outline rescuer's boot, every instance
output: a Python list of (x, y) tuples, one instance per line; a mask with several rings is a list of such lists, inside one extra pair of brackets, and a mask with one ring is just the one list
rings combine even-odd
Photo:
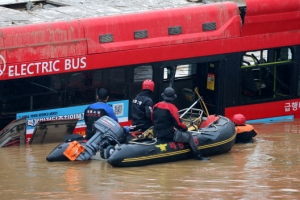
[(195, 160), (210, 160), (210, 158), (208, 157), (203, 157), (201, 154), (201, 153), (199, 149), (198, 151), (194, 153), (195, 157)]

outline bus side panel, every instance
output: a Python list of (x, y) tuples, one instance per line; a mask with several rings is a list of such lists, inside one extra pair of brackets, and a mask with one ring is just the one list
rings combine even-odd
[(277, 0), (264, 0), (263, 2), (256, 0), (246, 0), (247, 9), (244, 22), (244, 26), (242, 30), (242, 36), (252, 35), (257, 34), (267, 34), (277, 32), (289, 31), (300, 30), (300, 0), (291, 0), (287, 1)]
[(234, 114), (243, 114), (246, 118), (248, 120), (261, 119), (265, 118), (269, 118), (283, 116), (294, 115), (295, 118), (300, 117), (300, 98), (296, 98), (298, 99), (293, 99), (281, 101), (265, 103), (256, 104), (240, 106), (232, 107), (225, 108), (225, 116), (231, 119)]
[(7, 63), (13, 63), (47, 59), (53, 58), (66, 57), (87, 54), (87, 47), (83, 28), (79, 21), (70, 21), (68, 22), (58, 22), (38, 24), (22, 26), (18, 26), (6, 27), (1, 29), (4, 45), (0, 45), (6, 48), (7, 53), (5, 59)]
[(220, 81), (216, 84), (219, 86), (218, 89), (217, 98), (219, 103), (215, 106), (217, 107), (216, 113), (224, 115), (224, 108), (227, 106), (232, 106), (239, 105), (239, 92), (241, 88), (240, 87), (240, 69), (242, 53), (233, 53), (235, 54), (230, 54), (226, 55), (226, 59), (222, 61), (221, 67), (219, 72), (219, 76), (217, 80)]
[[(239, 37), (241, 28), (241, 20), (238, 8), (236, 4), (231, 2), (220, 4), (215, 4), (200, 6), (196, 6), (176, 9), (152, 11), (145, 13), (105, 17), (99, 18), (83, 19), (82, 22), (84, 25), (87, 38), (89, 38), (88, 44), (89, 48), (89, 53), (108, 52), (135, 49), (140, 49), (150, 47), (156, 47), (181, 44), (190, 43), (220, 39), (224, 38)], [(141, 31), (146, 29), (147, 33), (147, 37), (142, 39), (134, 39), (134, 31)], [(171, 27), (180, 27), (182, 28), (182, 33), (172, 35), (168, 34), (168, 29)], [(99, 43), (99, 37), (112, 33), (112, 41), (104, 43), (105, 42)], [(214, 22), (216, 30), (203, 30), (203, 26), (208, 24), (212, 25)]]
[(5, 68), (1, 65), (5, 64), (6, 50), (5, 52), (4, 47), (3, 34), (1, 30), (0, 28), (0, 69), (2, 69), (1, 72), (0, 71), (0, 76), (1, 76), (3, 72), (2, 70)]

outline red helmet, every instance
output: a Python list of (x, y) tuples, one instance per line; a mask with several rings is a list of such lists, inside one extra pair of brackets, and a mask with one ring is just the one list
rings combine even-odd
[(153, 93), (154, 89), (154, 82), (151, 80), (148, 79), (144, 81), (142, 85), (142, 90), (148, 89), (152, 91)]
[(244, 115), (240, 114), (235, 114), (232, 119), (233, 122), (238, 125), (245, 125), (246, 121), (246, 119)]

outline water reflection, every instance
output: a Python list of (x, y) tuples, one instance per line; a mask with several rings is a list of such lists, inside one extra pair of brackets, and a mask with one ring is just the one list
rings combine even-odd
[(98, 160), (93, 160), (85, 162), (47, 162), (45, 158), (57, 144), (36, 145), (20, 147), (9, 147), (0, 149), (1, 165), (0, 175), (1, 199), (85, 199), (89, 200), (106, 199), (226, 199), (296, 199), (300, 198), (299, 140), (300, 120), (282, 123), (255, 125), (259, 133), (254, 144), (236, 144), (229, 153), (212, 157), (212, 161), (204, 162), (192, 160), (133, 168), (114, 168), (104, 161)]

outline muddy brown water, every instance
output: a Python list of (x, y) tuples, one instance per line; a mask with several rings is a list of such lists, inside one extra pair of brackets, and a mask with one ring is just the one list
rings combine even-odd
[(259, 133), (253, 144), (236, 144), (229, 153), (211, 157), (211, 161), (200, 161), (190, 160), (131, 168), (113, 168), (107, 162), (99, 160), (93, 160), (85, 162), (47, 162), (45, 158), (57, 144), (36, 145), (20, 147), (8, 147), (0, 149), (0, 178), (0, 199), (76, 199), (94, 200), (103, 199), (128, 199), (132, 200), (139, 199), (216, 199), (220, 200), (225, 199), (300, 199), (300, 171), (299, 167), (300, 157), (299, 153), (300, 129), (300, 118), (292, 122), (286, 122), (271, 124), (254, 124)]

